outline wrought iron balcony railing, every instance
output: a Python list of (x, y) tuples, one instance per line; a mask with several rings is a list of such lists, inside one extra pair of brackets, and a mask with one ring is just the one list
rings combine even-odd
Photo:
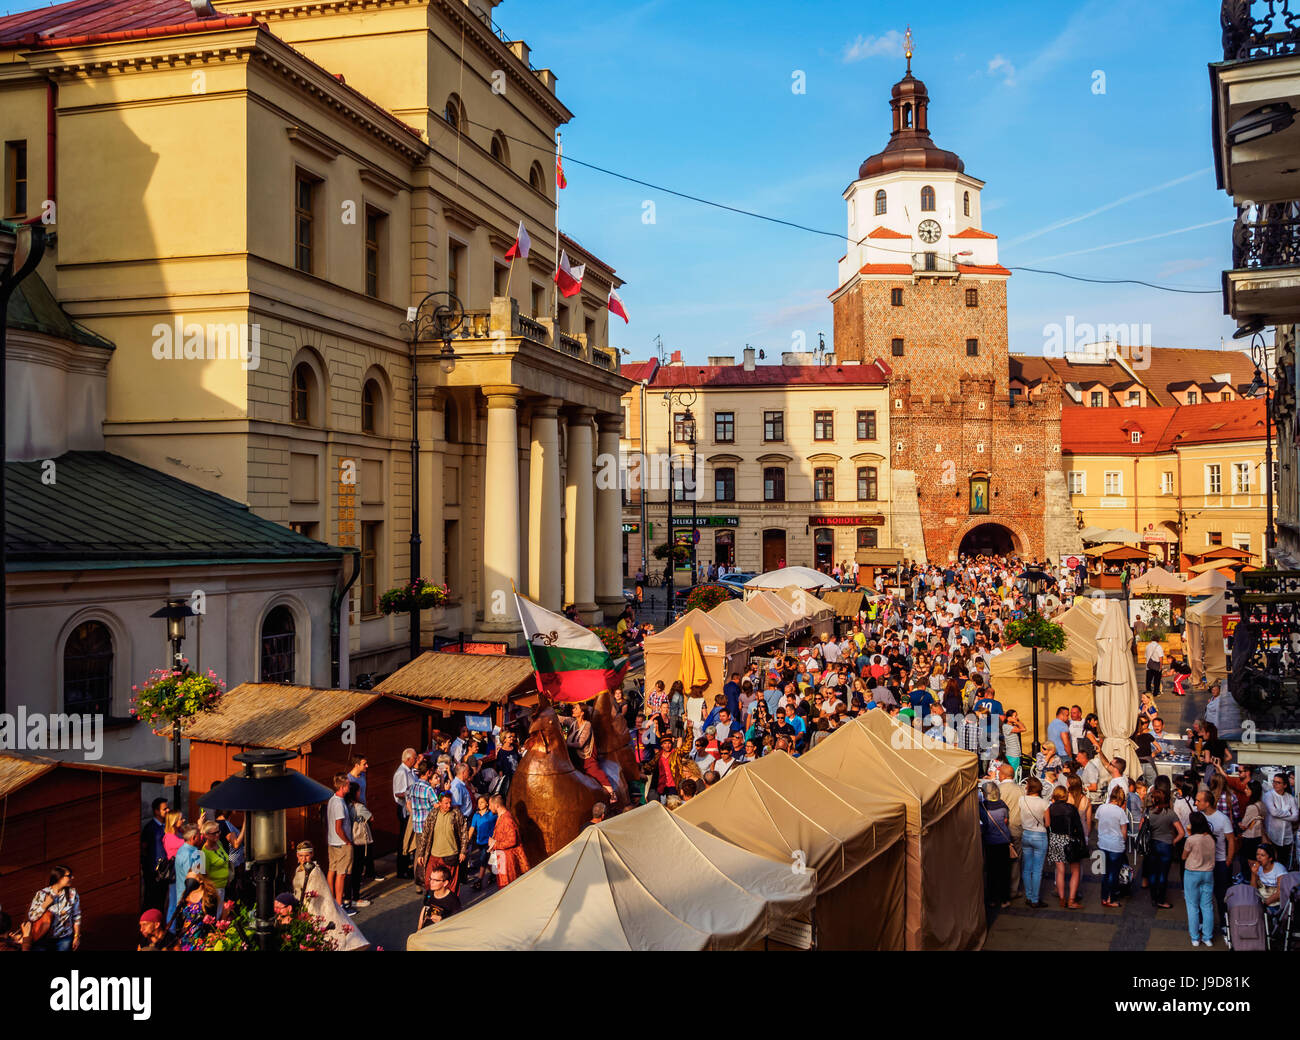
[(1300, 0), (1221, 0), (1221, 20), (1225, 61), (1246, 61), (1300, 54)]
[(1229, 691), (1257, 725), (1276, 730), (1290, 730), (1300, 726), (1300, 571), (1261, 571), (1241, 573), (1229, 587), (1228, 596), (1241, 617), (1232, 636)]
[(1233, 269), (1272, 268), (1300, 266), (1300, 202), (1289, 201), (1280, 203), (1240, 206), (1233, 232)]

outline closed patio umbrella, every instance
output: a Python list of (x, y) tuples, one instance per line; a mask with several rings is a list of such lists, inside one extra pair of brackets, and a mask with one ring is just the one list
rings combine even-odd
[(1102, 751), (1110, 759), (1125, 758), (1127, 776), (1138, 777), (1136, 745), (1130, 739), (1136, 727), (1139, 704), (1139, 695), (1133, 657), (1131, 651), (1132, 631), (1125, 617), (1124, 604), (1117, 600), (1107, 600), (1105, 613), (1097, 631), (1098, 652), (1096, 702), (1098, 717), (1103, 738)]

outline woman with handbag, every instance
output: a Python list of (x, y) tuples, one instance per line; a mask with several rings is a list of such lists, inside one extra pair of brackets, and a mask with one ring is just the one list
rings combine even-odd
[(74, 879), (71, 867), (55, 866), (50, 870), (49, 885), (36, 893), (29, 908), (28, 917), (32, 947), (35, 951), (69, 952), (79, 949), (81, 934), (81, 907), (79, 895), (72, 885)]
[(1101, 906), (1111, 908), (1118, 908), (1122, 905), (1113, 898), (1118, 894), (1120, 869), (1126, 863), (1129, 817), (1126, 807), (1128, 794), (1120, 787), (1114, 787), (1109, 798), (1097, 811), (1098, 847), (1105, 855), (1105, 871), (1102, 882)]
[[(1057, 894), (1062, 908), (1077, 909), (1082, 907), (1077, 898), (1081, 877), (1081, 861), (1087, 856), (1087, 844), (1078, 809), (1071, 802), (1064, 787), (1058, 786), (1053, 791), (1047, 818), (1049, 835), (1047, 861), (1055, 867)], [(1067, 898), (1067, 876), (1068, 880), (1068, 903)]]
[(1011, 861), (1016, 855), (1012, 841), (1009, 810), (1002, 798), (997, 783), (989, 781), (982, 787), (983, 799), (979, 807), (979, 816), (985, 856), (986, 878), (986, 904), (1006, 908), (1010, 906), (1010, 883)]
[(1153, 904), (1157, 909), (1168, 909), (1172, 907), (1167, 901), (1168, 880), (1176, 844), (1186, 837), (1186, 831), (1177, 814), (1171, 806), (1169, 795), (1161, 786), (1151, 792), (1151, 806), (1147, 815), (1145, 826), (1149, 836), (1149, 847), (1144, 857), (1144, 867), (1149, 866), (1150, 891)]

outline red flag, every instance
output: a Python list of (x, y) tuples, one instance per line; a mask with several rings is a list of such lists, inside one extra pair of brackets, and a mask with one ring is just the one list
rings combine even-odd
[(555, 275), (555, 280), (558, 285), (563, 296), (570, 297), (579, 293), (581, 289), (581, 284), (585, 271), (585, 265), (571, 266), (566, 252), (562, 250), (559, 263)]
[(616, 292), (611, 288), (607, 304), (608, 309), (611, 313), (623, 318), (626, 324), (630, 322), (626, 311), (621, 299)]
[(567, 181), (564, 175), (562, 164), (562, 145), (557, 145), (556, 166), (556, 180), (557, 188), (562, 189), (567, 188)]
[(518, 229), (516, 240), (505, 254), (505, 259), (510, 260), (517, 258), (526, 259), (529, 254), (531, 241), (521, 218)]

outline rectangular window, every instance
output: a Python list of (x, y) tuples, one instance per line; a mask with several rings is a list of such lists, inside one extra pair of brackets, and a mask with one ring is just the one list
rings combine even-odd
[(826, 410), (814, 411), (814, 441), (830, 441), (834, 439), (833, 426), (833, 412)]
[(784, 441), (783, 411), (764, 411), (764, 441)]
[(860, 467), (857, 471), (857, 496), (859, 501), (878, 501), (878, 471), (876, 467)]
[(1192, 405), (1199, 403), (1199, 394), (1195, 391), (1187, 391), (1187, 404)]
[(1086, 494), (1086, 473), (1083, 471), (1069, 471), (1069, 493), (1072, 495), (1081, 495)]
[(891, 350), (892, 356), (899, 357), (904, 356), (904, 342), (902, 338), (895, 338), (891, 340)]
[(674, 479), (674, 501), (691, 501), (695, 496), (695, 484), (691, 461), (686, 458), (676, 464)]
[(289, 522), (290, 529), (299, 534), (312, 539), (317, 539), (318, 535), (319, 526), (318, 522), (302, 521)]
[(381, 289), (381, 270), (382, 244), (386, 223), (385, 215), (374, 209), (367, 207), (365, 217), (365, 291), (368, 296), (378, 299)]
[(785, 470), (779, 467), (764, 468), (764, 501), (779, 502), (785, 500)]
[(589, 348), (596, 345), (596, 322), (594, 318), (584, 315), (584, 335), (586, 336), (587, 344)]
[(467, 251), (465, 246), (449, 240), (448, 248), (447, 271), (448, 290), (464, 303), (465, 295), (468, 290), (467, 265)]
[(315, 217), (319, 180), (300, 170), (296, 177), (295, 202), (295, 268), (305, 273), (314, 273)]
[(1141, 443), (1141, 432), (1137, 430), (1132, 430), (1130, 434), (1131, 443), (1135, 445)]
[(493, 296), (498, 298), (506, 296), (506, 291), (509, 275), (509, 270), (508, 266), (494, 262), (493, 281)]
[(856, 415), (857, 435), (857, 440), (873, 440), (877, 439), (876, 426), (876, 412), (872, 410), (859, 410)]
[(1100, 391), (1092, 391), (1090, 394), (1090, 407), (1104, 407), (1104, 402), (1103, 393)]
[(978, 307), (978, 289), (974, 288), (969, 288), (965, 290), (965, 301), (967, 307)]
[(897, 307), (903, 306), (903, 288), (891, 288), (891, 305)]
[(27, 216), (28, 198), (27, 157), (27, 141), (6, 141), (5, 152), (5, 205), (7, 215), (15, 217)]
[(1161, 473), (1161, 494), (1172, 494), (1174, 489), (1174, 473), (1171, 471), (1166, 471)]
[(966, 352), (967, 356), (978, 356), (979, 352), (979, 346), (978, 339), (974, 338), (968, 338), (966, 341)]
[(720, 412), (715, 414), (715, 442), (722, 443), (733, 443), (735, 435), (735, 421), (734, 412)]
[(1236, 548), (1249, 552), (1250, 550), (1251, 536), (1247, 533), (1234, 533), (1232, 536), (1232, 545)]
[(931, 251), (924, 254), (924, 269), (927, 271), (937, 271), (937, 253)]
[(830, 468), (817, 468), (814, 472), (814, 497), (816, 501), (833, 501), (835, 497), (834, 482), (834, 470)]
[(673, 439), (677, 443), (683, 443), (687, 444), (694, 443), (695, 439), (694, 421), (693, 416), (688, 419), (687, 413), (674, 413)]
[(531, 316), (535, 319), (545, 314), (545, 291), (544, 287), (538, 284), (534, 283), (531, 290)]
[(858, 549), (875, 548), (878, 544), (878, 540), (877, 529), (873, 527), (863, 527), (857, 529), (857, 545)]
[(1233, 464), (1232, 477), (1234, 495), (1249, 494), (1251, 489), (1251, 464), (1246, 462), (1237, 462)]
[(730, 467), (715, 468), (715, 501), (735, 501), (735, 469)]
[(379, 611), (378, 586), (378, 550), (380, 539), (381, 522), (362, 521), (361, 526), (362, 545), (361, 558), (361, 598), (360, 611), (363, 617), (377, 615)]
[(1128, 400), (1131, 405), (1140, 405), (1141, 399), (1141, 392), (1138, 390), (1130, 390), (1128, 393)]
[(1205, 469), (1205, 480), (1206, 494), (1213, 495), (1218, 495), (1222, 494), (1222, 489), (1221, 468), (1219, 464), (1208, 464)]
[(1107, 496), (1119, 496), (1123, 494), (1123, 475), (1121, 471), (1105, 471), (1104, 476), (1104, 494)]
[(1206, 531), (1207, 545), (1212, 546), (1222, 546), (1222, 533), (1218, 531)]

